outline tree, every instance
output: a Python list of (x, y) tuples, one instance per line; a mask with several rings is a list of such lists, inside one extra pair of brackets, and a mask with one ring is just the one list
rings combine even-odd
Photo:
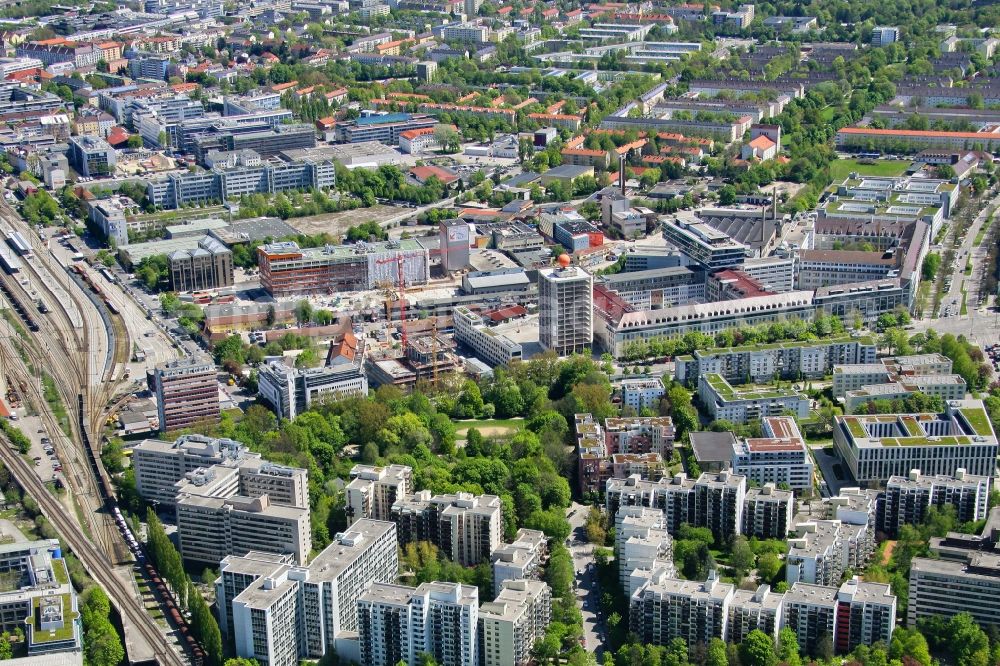
[(706, 666), (728, 666), (729, 660), (725, 642), (718, 638), (712, 638), (708, 644), (707, 653)]
[(757, 571), (759, 579), (763, 583), (768, 583), (774, 580), (778, 575), (782, 566), (782, 562), (776, 554), (772, 553), (763, 553), (758, 557), (757, 564)]
[(11, 643), (11, 637), (8, 631), (0, 635), (0, 661), (14, 658), (13, 657), (13, 649)]
[(772, 638), (759, 629), (755, 629), (748, 634), (740, 646), (740, 658), (742, 666), (775, 666), (777, 661)]
[(777, 658), (783, 664), (787, 666), (801, 666), (801, 661), (797, 637), (794, 631), (788, 627), (783, 627), (779, 633), (778, 640)]
[(740, 535), (735, 538), (732, 545), (729, 563), (731, 567), (735, 570), (737, 577), (741, 578), (754, 567), (755, 560), (755, 556), (744, 536)]
[(929, 253), (924, 259), (922, 263), (921, 272), (922, 279), (927, 280), (931, 280), (935, 279), (941, 263), (941, 257), (936, 253)]
[(722, 205), (731, 205), (735, 203), (737, 194), (735, 186), (730, 185), (726, 185), (719, 189), (719, 203)]
[(137, 134), (133, 134), (135, 135), (130, 135), (127, 141), (127, 147), (131, 149), (139, 149), (143, 147), (143, 140), (141, 136)]
[(312, 320), (313, 312), (313, 308), (310, 302), (306, 299), (299, 300), (295, 307), (295, 312), (296, 320), (301, 324), (310, 322)]

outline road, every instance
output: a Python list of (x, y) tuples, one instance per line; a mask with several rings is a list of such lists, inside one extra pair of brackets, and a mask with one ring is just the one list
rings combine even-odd
[[(1000, 205), (999, 193), (977, 215), (956, 251), (949, 292), (941, 300), (942, 315), (950, 307), (954, 314), (933, 319), (914, 320), (913, 325), (916, 330), (934, 329), (938, 334), (947, 333), (965, 336), (971, 341), (981, 346), (1000, 343), (1000, 315), (978, 307), (980, 282), (988, 267), (982, 265), (987, 260), (986, 235), (979, 246), (974, 247), (976, 237), (991, 212)], [(962, 288), (966, 289), (967, 314), (961, 316)], [(965, 275), (966, 262), (971, 255), (973, 267), (970, 275)]]
[(576, 592), (577, 602), (582, 614), (583, 626), (584, 648), (589, 652), (593, 652), (600, 664), (606, 641), (606, 634), (602, 619), (596, 614), (600, 607), (601, 594), (597, 577), (596, 563), (594, 561), (594, 546), (587, 542), (584, 525), (589, 507), (573, 502), (567, 511), (567, 518), (571, 527), (571, 532), (566, 544), (572, 557), (576, 581)]

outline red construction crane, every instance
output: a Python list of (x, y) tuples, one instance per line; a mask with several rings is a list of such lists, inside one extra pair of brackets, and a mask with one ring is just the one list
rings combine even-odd
[(377, 265), (381, 265), (393, 262), (397, 263), (398, 292), (397, 297), (400, 316), (401, 341), (403, 350), (405, 355), (408, 342), (406, 323), (405, 289), (404, 268), (404, 258), (402, 254), (398, 254), (394, 257), (379, 260), (375, 260)]

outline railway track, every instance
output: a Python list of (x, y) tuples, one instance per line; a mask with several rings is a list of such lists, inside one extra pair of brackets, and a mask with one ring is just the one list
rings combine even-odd
[(185, 666), (186, 660), (170, 647), (157, 623), (136, 601), (134, 589), (117, 577), (113, 570), (112, 564), (101, 550), (79, 530), (71, 518), (67, 516), (61, 505), (48, 491), (28, 464), (8, 446), (0, 446), (0, 459), (15, 477), (24, 490), (37, 500), (42, 512), (58, 531), (61, 536), (84, 565), (91, 576), (106, 592), (123, 618), (133, 631), (137, 631), (152, 648), (157, 663), (166, 666)]

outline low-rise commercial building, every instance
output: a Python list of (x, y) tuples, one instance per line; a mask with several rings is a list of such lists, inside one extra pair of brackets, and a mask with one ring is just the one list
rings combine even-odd
[(258, 374), (258, 395), (272, 407), (278, 417), (284, 419), (293, 419), (310, 408), (313, 402), (323, 395), (346, 396), (357, 395), (364, 396), (368, 394), (368, 379), (362, 370), (363, 354), (358, 354), (356, 363), (351, 363), (300, 370), (286, 365), (280, 362), (271, 362), (261, 368)]
[(520, 344), (497, 332), (488, 326), (483, 318), (466, 307), (462, 306), (455, 308), (453, 315), (456, 341), (469, 346), (479, 358), (493, 366), (507, 366), (512, 360), (521, 360), (523, 351)]

